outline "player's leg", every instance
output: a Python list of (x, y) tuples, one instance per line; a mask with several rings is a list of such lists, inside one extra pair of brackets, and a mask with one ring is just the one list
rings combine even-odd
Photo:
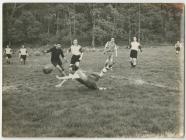
[(134, 68), (137, 64), (137, 58), (133, 58), (133, 66)]
[(58, 69), (62, 76), (66, 76), (66, 74), (62, 65), (61, 59), (60, 61), (59, 59), (56, 65), (57, 70)]
[(130, 57), (129, 61), (131, 65), (132, 67), (133, 65), (133, 59), (134, 58)]
[(77, 71), (79, 69), (80, 61), (76, 61), (75, 64), (75, 71)]
[(21, 55), (20, 58), (20, 63), (23, 64), (23, 55)]
[(107, 59), (106, 57), (105, 65), (103, 65), (107, 68), (109, 68), (110, 57), (110, 53), (108, 51), (106, 54)]
[(80, 56), (77, 56), (73, 55), (71, 59), (71, 62), (69, 70), (70, 70), (70, 73), (73, 73), (79, 69), (80, 63), (80, 59), (79, 61)]
[(9, 65), (11, 62), (11, 56), (12, 58), (11, 53), (8, 58)]
[(114, 63), (114, 55), (112, 53), (109, 58), (109, 69), (111, 69), (111, 71)]
[(137, 57), (138, 53), (135, 49), (134, 53), (133, 57), (134, 55), (133, 62), (133, 66), (134, 68), (137, 64)]
[(133, 50), (131, 50), (130, 53), (130, 60), (129, 61), (132, 67), (133, 67), (133, 56), (134, 58), (133, 54)]
[(8, 59), (9, 59), (7, 54), (6, 57), (6, 62), (8, 65)]
[(73, 73), (74, 69), (73, 66), (74, 68), (75, 62), (75, 55), (72, 55), (69, 67), (69, 73)]
[(23, 62), (25, 66), (26, 63), (26, 55), (23, 56)]

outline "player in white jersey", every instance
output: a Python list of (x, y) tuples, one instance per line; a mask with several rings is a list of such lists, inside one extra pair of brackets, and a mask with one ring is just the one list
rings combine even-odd
[(10, 64), (10, 60), (12, 56), (12, 50), (9, 46), (8, 44), (4, 51), (4, 53), (6, 56), (6, 63)]
[(179, 54), (180, 50), (180, 49), (182, 46), (180, 42), (178, 40), (176, 44), (175, 43), (176, 54)]
[(139, 42), (137, 42), (137, 38), (135, 37), (133, 37), (133, 40), (130, 45), (130, 51), (131, 49), (130, 54), (130, 62), (132, 67), (135, 67), (137, 63), (137, 59), (138, 51), (140, 50), (142, 53), (142, 50)]
[(22, 47), (19, 51), (19, 56), (21, 63), (25, 64), (27, 56), (28, 56), (28, 54), (27, 50), (23, 44)]
[(69, 49), (68, 52), (71, 52), (72, 54), (70, 65), (70, 71), (72, 72), (73, 71), (74, 72), (78, 70), (79, 69), (80, 61), (82, 60), (83, 56), (83, 51), (82, 47), (78, 44), (78, 40), (76, 39), (74, 39), (73, 44)]

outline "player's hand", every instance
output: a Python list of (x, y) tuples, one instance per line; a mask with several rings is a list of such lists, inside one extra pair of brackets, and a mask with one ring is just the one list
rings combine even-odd
[(81, 61), (82, 59), (80, 56), (79, 60)]

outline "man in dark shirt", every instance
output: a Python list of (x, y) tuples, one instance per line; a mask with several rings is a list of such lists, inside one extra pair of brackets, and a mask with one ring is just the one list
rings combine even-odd
[(43, 52), (48, 53), (50, 52), (51, 54), (51, 62), (60, 72), (63, 76), (66, 75), (64, 71), (64, 69), (62, 65), (61, 56), (66, 62), (67, 60), (64, 55), (63, 52), (63, 50), (61, 48), (61, 44), (55, 44), (57, 45), (53, 45), (55, 46), (50, 49)]

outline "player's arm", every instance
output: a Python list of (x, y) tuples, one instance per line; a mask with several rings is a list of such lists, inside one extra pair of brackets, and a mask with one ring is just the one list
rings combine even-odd
[(26, 51), (26, 55), (29, 56), (27, 49)]
[(19, 50), (19, 55), (18, 53), (20, 59), (21, 55), (21, 50)]
[(105, 45), (104, 50), (104, 55), (106, 51), (107, 52), (108, 45), (108, 41)]
[(181, 42), (180, 44), (180, 48), (182, 48), (183, 47)]
[(67, 49), (67, 54), (71, 52), (71, 47)]
[(83, 48), (81, 47), (79, 51), (81, 52), (81, 54), (79, 60), (82, 60), (83, 56)]
[(48, 53), (52, 51), (52, 48), (51, 48), (47, 50), (42, 51), (45, 53)]
[(132, 47), (132, 42), (130, 42), (128, 48), (129, 49), (133, 48)]
[(114, 47), (116, 58), (118, 55), (118, 48), (116, 44), (115, 43), (115, 47)]
[(140, 43), (138, 47), (141, 52), (142, 52), (142, 47)]
[(177, 44), (175, 44), (174, 46), (176, 49), (177, 45)]
[(11, 48), (10, 51), (11, 55), (13, 52), (13, 50)]

